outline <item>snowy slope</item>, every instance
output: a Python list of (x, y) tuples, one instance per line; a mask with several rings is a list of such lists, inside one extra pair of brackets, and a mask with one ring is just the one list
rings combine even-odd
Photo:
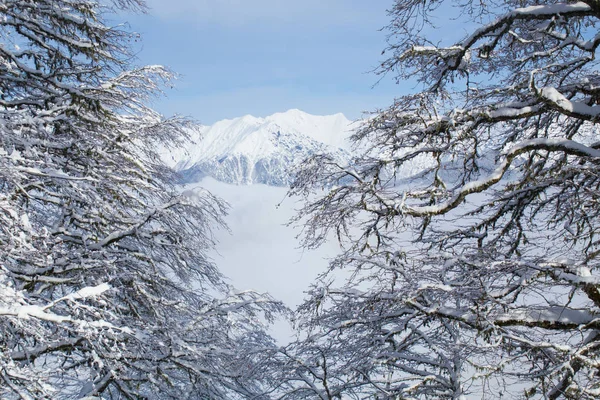
[(348, 146), (346, 140), (352, 128), (352, 123), (341, 114), (326, 116), (314, 116), (298, 110), (290, 110), (284, 113), (278, 113), (265, 118), (259, 118), (248, 115), (243, 117), (220, 121), (211, 126), (198, 126), (189, 131), (192, 142), (181, 148), (161, 153), (165, 162), (179, 171), (187, 183), (198, 181), (204, 177), (209, 176), (226, 183), (241, 184), (259, 183), (278, 186), (287, 185), (291, 180), (291, 174), (296, 164), (311, 154), (332, 153), (341, 159), (348, 159), (349, 153), (344, 149)]

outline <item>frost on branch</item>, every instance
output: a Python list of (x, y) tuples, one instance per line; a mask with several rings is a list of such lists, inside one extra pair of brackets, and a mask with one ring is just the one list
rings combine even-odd
[(131, 67), (128, 41), (135, 36), (119, 27), (109, 27), (102, 19), (112, 8), (144, 8), (143, 0), (96, 1), (92, 0), (4, 0), (0, 5), (0, 397), (4, 399), (57, 398), (211, 398), (252, 397), (262, 393), (267, 379), (260, 374), (262, 362), (274, 345), (263, 329), (262, 321), (269, 320), (283, 308), (267, 296), (250, 293), (233, 294), (216, 267), (207, 258), (204, 251), (213, 244), (210, 227), (221, 223), (226, 205), (208, 193), (193, 196), (176, 194), (171, 172), (159, 162), (153, 146), (159, 142), (176, 143), (181, 137), (185, 120), (165, 119), (144, 105), (173, 75), (161, 66)]
[[(308, 196), (297, 220), (305, 225), (306, 246), (318, 245), (334, 232), (347, 249), (332, 263), (330, 271), (317, 283), (301, 313), (300, 323), (306, 336), (295, 345), (298, 349), (309, 349), (323, 356), (330, 374), (327, 376), (337, 393), (360, 399), (366, 391), (382, 398), (481, 398), (485, 392), (515, 397), (591, 399), (600, 396), (600, 275), (599, 266), (600, 182), (600, 75), (596, 58), (600, 10), (595, 2), (547, 2), (509, 1), (504, 3), (396, 1), (390, 11), (389, 56), (378, 72), (419, 81), (419, 91), (396, 100), (364, 123), (354, 138), (360, 154), (348, 167), (326, 159), (309, 160), (291, 191)], [(446, 43), (431, 27), (454, 12), (472, 30), (462, 38)], [(293, 353), (296, 364), (310, 362), (309, 350)], [(308, 382), (295, 383), (306, 392), (325, 393)], [(323, 187), (326, 194), (314, 197)]]

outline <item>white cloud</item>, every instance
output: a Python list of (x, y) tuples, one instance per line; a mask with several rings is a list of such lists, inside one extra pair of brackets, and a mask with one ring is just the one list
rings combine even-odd
[[(230, 231), (218, 230), (215, 234), (218, 243), (215, 251), (211, 254), (219, 269), (229, 278), (234, 286), (241, 290), (252, 290), (269, 293), (292, 308), (297, 307), (305, 297), (305, 292), (318, 276), (327, 270), (328, 261), (342, 251), (336, 241), (332, 240), (315, 250), (302, 250), (297, 236), (301, 231), (285, 225), (296, 214), (295, 210), (299, 205), (294, 199), (286, 198), (287, 188), (261, 185), (239, 186), (230, 185), (208, 178), (197, 184), (227, 201), (231, 205), (230, 213), (225, 219)], [(280, 320), (270, 331), (281, 344), (286, 344), (292, 339), (293, 329), (286, 321)]]
[(305, 296), (304, 292), (327, 267), (329, 260), (341, 251), (335, 239), (316, 250), (302, 250), (297, 236), (301, 230), (286, 226), (299, 207), (298, 200), (286, 198), (287, 188), (261, 185), (239, 186), (230, 185), (206, 178), (199, 185), (227, 201), (232, 206), (226, 220), (231, 232), (221, 230), (216, 232), (217, 252), (213, 256), (219, 268), (231, 279), (234, 286), (241, 290), (250, 289), (262, 292), (268, 292), (291, 307), (299, 305)]

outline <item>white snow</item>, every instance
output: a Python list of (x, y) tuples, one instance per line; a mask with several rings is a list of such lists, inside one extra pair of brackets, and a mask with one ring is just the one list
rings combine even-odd
[(582, 102), (573, 102), (568, 99), (561, 93), (553, 87), (545, 87), (540, 90), (540, 96), (550, 102), (553, 103), (558, 107), (567, 113), (576, 115), (581, 117), (595, 119), (600, 115), (600, 106), (590, 106)]
[(287, 132), (294, 132), (306, 135), (317, 141), (333, 147), (348, 149), (350, 144), (347, 140), (350, 133), (356, 126), (341, 113), (327, 116), (315, 116), (296, 109), (292, 109), (284, 113), (277, 113), (265, 119), (268, 123), (272, 123), (281, 127)]
[(191, 141), (180, 148), (159, 150), (161, 156), (167, 165), (181, 171), (195, 166), (217, 179), (231, 183), (252, 183), (257, 181), (256, 176), (262, 174), (268, 174), (279, 183), (287, 181), (287, 177), (294, 164), (311, 154), (326, 152), (335, 152), (350, 148), (347, 139), (354, 127), (353, 123), (342, 114), (326, 116), (316, 116), (294, 109), (286, 112), (274, 114), (263, 119), (249, 115), (233, 119), (219, 121), (211, 126), (198, 126), (188, 131)]
[(542, 322), (570, 324), (583, 325), (588, 324), (598, 318), (599, 316), (587, 310), (579, 309), (573, 309), (565, 307), (548, 307), (540, 309), (529, 307), (510, 311), (497, 317), (496, 321), (521, 321), (524, 323), (533, 323)]
[(554, 15), (578, 12), (588, 11), (590, 8), (590, 6), (584, 2), (575, 2), (577, 3), (567, 4), (564, 3), (560, 4), (549, 4), (532, 6), (520, 8), (515, 9), (512, 14), (516, 16), (519, 15)]
[(93, 287), (85, 287), (74, 293), (67, 296), (68, 298), (73, 299), (80, 299), (98, 296), (107, 291), (111, 289), (111, 287), (108, 283), (104, 283)]

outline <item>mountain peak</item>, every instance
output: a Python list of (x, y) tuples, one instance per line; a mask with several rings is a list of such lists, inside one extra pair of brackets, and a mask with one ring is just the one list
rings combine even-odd
[(291, 181), (291, 173), (296, 163), (312, 154), (323, 153), (335, 153), (341, 156), (348, 153), (342, 149), (347, 148), (346, 138), (350, 135), (351, 123), (342, 113), (328, 116), (315, 116), (296, 109), (261, 118), (248, 115), (237, 118), (219, 121), (211, 126), (199, 126), (190, 132), (191, 137), (200, 137), (197, 143), (186, 145), (185, 149), (163, 152), (163, 159), (170, 165), (181, 171), (188, 181), (197, 180), (207, 175), (226, 182), (239, 184), (258, 183), (285, 185)]
[(342, 112), (328, 115), (319, 115), (311, 114), (299, 109), (294, 108), (283, 112), (278, 112), (264, 118), (265, 119), (295, 118), (312, 119), (326, 119), (337, 118), (341, 117), (348, 120)]
[(269, 116), (264, 119), (302, 119), (311, 118), (328, 117), (326, 116), (321, 116), (313, 115), (298, 109), (289, 109), (288, 111), (275, 113)]
[(317, 141), (333, 147), (348, 148), (348, 144), (346, 140), (352, 127), (351, 128), (352, 121), (348, 120), (342, 113), (322, 116), (312, 115), (297, 109), (292, 109), (282, 113), (277, 113), (265, 118), (265, 121), (276, 123), (284, 129), (291, 131), (295, 131), (308, 136)]

